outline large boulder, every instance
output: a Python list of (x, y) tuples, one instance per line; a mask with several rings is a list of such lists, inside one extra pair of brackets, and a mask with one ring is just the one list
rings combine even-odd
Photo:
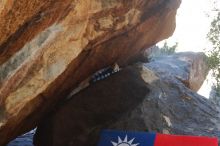
[(9, 0), (0, 0), (0, 88), (0, 145), (3, 145), (11, 139), (35, 126), (40, 118), (46, 113), (60, 100), (64, 97), (83, 80), (99, 69), (110, 65), (116, 62), (122, 66), (132, 61), (143, 49), (152, 45), (163, 39), (168, 38), (173, 32), (175, 28), (175, 19), (176, 11), (180, 4), (180, 0), (81, 0), (17, 0), (13, 1)]
[[(72, 146), (95, 146), (99, 138), (100, 130), (105, 129), (116, 129), (138, 131), (142, 131), (149, 130), (163, 133), (178, 134), (203, 135), (208, 136), (216, 136), (220, 137), (220, 125), (218, 121), (220, 120), (218, 108), (208, 100), (189, 89), (181, 78), (189, 78), (192, 71), (189, 64), (181, 75), (178, 70), (182, 70), (182, 66), (189, 63), (188, 60), (195, 60), (194, 69), (201, 67), (205, 67), (205, 60), (199, 62), (194, 59), (205, 55), (200, 53), (183, 53), (162, 58), (158, 64), (154, 62), (146, 64), (140, 64), (124, 68), (119, 72), (90, 86), (84, 90), (72, 96), (72, 98), (62, 103), (50, 114), (44, 119), (38, 127), (35, 137), (35, 145), (40, 146), (44, 145), (49, 146), (61, 146), (65, 145)], [(163, 68), (161, 62), (165, 62), (172, 59), (176, 65), (171, 66), (167, 64), (167, 68)], [(172, 73), (168, 75), (171, 71)]]
[(217, 90), (215, 85), (212, 85), (211, 90), (209, 96), (210, 100), (214, 102), (216, 105), (220, 106), (220, 96)]
[(179, 53), (177, 53), (173, 55), (166, 56), (161, 55), (154, 58), (152, 58), (152, 62), (148, 64), (146, 64), (147, 67), (151, 69), (156, 73), (160, 74), (161, 77), (168, 77), (172, 76), (176, 78), (182, 82), (189, 88), (194, 91), (198, 91), (202, 85), (208, 74), (209, 69), (207, 63), (207, 58), (204, 53), (183, 52)]

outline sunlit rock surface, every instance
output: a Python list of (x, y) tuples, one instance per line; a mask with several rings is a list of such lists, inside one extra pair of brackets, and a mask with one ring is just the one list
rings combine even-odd
[(122, 66), (132, 61), (143, 49), (152, 45), (163, 39), (168, 38), (173, 32), (175, 28), (175, 19), (176, 11), (180, 4), (180, 0), (85, 0), (16, 0), (1, 0), (0, 5), (0, 105), (0, 145), (4, 145), (10, 140), (30, 129), (36, 126), (38, 120), (54, 106), (57, 102), (63, 98), (84, 79), (99, 69), (110, 65), (116, 62)]
[(172, 76), (183, 82), (189, 88), (194, 91), (198, 91), (202, 85), (208, 73), (209, 69), (208, 70), (207, 58), (204, 53), (203, 53), (183, 52), (181, 53), (177, 53), (173, 55), (162, 55), (152, 59), (153, 61), (149, 64), (147, 64), (148, 67), (152, 69), (157, 73), (164, 77), (168, 76)]
[[(206, 61), (203, 53), (179, 53), (174, 55), (162, 58), (158, 61), (142, 64), (142, 63), (124, 68), (119, 72), (90, 86), (84, 90), (75, 95), (69, 100), (62, 103), (50, 114), (42, 122), (38, 127), (35, 137), (35, 142), (36, 146), (61, 146), (65, 145), (72, 146), (95, 146), (99, 138), (100, 130), (105, 129), (110, 129), (138, 131), (152, 131), (169, 134), (197, 135), (210, 136), (216, 136), (220, 137), (219, 108), (207, 99), (192, 91), (189, 87), (194, 88), (195, 83), (188, 86), (185, 81), (190, 82), (190, 76), (201, 69), (205, 69)], [(195, 78), (202, 78), (197, 76), (206, 76), (206, 71), (204, 75), (199, 74), (195, 74)], [(190, 64), (191, 60), (194, 62), (193, 70)]]

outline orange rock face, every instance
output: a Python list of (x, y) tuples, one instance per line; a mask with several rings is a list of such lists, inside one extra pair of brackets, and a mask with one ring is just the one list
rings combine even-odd
[(37, 123), (57, 102), (63, 98), (83, 80), (99, 69), (110, 65), (116, 62), (122, 66), (132, 61), (143, 49), (152, 45), (159, 41), (168, 37), (172, 34), (175, 28), (175, 19), (176, 11), (180, 4), (180, 0), (80, 0), (20, 0), (13, 1), (7, 0), (1, 0), (0, 3), (0, 138), (0, 145), (3, 145), (18, 135), (34, 127)]

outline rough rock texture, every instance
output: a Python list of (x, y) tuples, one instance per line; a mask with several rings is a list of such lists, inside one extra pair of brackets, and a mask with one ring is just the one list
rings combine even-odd
[(220, 96), (217, 92), (216, 89), (217, 88), (213, 85), (210, 92), (209, 96), (210, 100), (214, 102), (217, 106), (220, 106)]
[[(182, 78), (189, 78), (192, 71), (190, 65), (186, 66), (190, 60), (194, 60), (194, 69), (198, 69), (198, 66), (204, 67), (205, 62), (196, 61), (193, 59), (203, 56), (199, 53), (182, 53), (159, 60), (161, 61), (144, 64), (140, 64), (122, 69), (121, 71), (109, 77), (90, 86), (81, 92), (73, 96), (70, 100), (63, 103), (40, 124), (35, 135), (35, 142), (36, 146), (61, 146), (65, 145), (72, 146), (95, 146), (99, 136), (100, 129), (111, 129), (134, 130), (145, 131), (145, 130), (161, 132), (161, 133), (182, 134), (202, 135), (211, 136), (220, 136), (220, 132), (219, 113), (217, 107), (208, 100), (201, 96), (195, 93), (184, 85), (185, 83)], [(174, 60), (177, 64), (170, 62), (166, 65), (168, 69), (160, 62), (165, 62), (168, 60)], [(180, 73), (183, 69), (183, 65), (185, 68), (181, 75)]]
[(154, 59), (151, 63), (147, 65), (148, 67), (149, 68), (153, 70), (157, 73), (164, 77), (168, 76), (172, 76), (183, 82), (187, 87), (194, 91), (198, 91), (206, 78), (207, 75), (209, 70), (208, 68), (207, 61), (205, 54), (203, 53), (183, 52), (185, 53), (178, 53), (173, 55), (167, 56), (159, 56)]
[(175, 28), (175, 20), (176, 10), (179, 6), (181, 0), (81, 0), (17, 0), (13, 1), (9, 0), (0, 0), (0, 88), (0, 145), (2, 145), (23, 132), (35, 126), (38, 120), (57, 103), (60, 99), (64, 97), (80, 82), (99, 69), (110, 65), (117, 61), (120, 65), (124, 65), (133, 60), (134, 57), (140, 53), (142, 49), (150, 46), (161, 40), (170, 36), (173, 32)]

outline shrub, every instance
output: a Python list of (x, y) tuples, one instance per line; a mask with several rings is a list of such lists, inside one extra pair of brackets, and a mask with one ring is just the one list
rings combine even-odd
[(212, 75), (215, 79), (216, 80), (216, 84), (214, 84), (214, 88), (215, 86), (217, 96), (220, 96), (220, 13), (219, 9), (218, 12), (217, 16), (212, 20), (210, 30), (207, 36), (212, 45), (212, 50), (207, 52), (208, 58), (208, 64), (210, 68), (212, 71)]

